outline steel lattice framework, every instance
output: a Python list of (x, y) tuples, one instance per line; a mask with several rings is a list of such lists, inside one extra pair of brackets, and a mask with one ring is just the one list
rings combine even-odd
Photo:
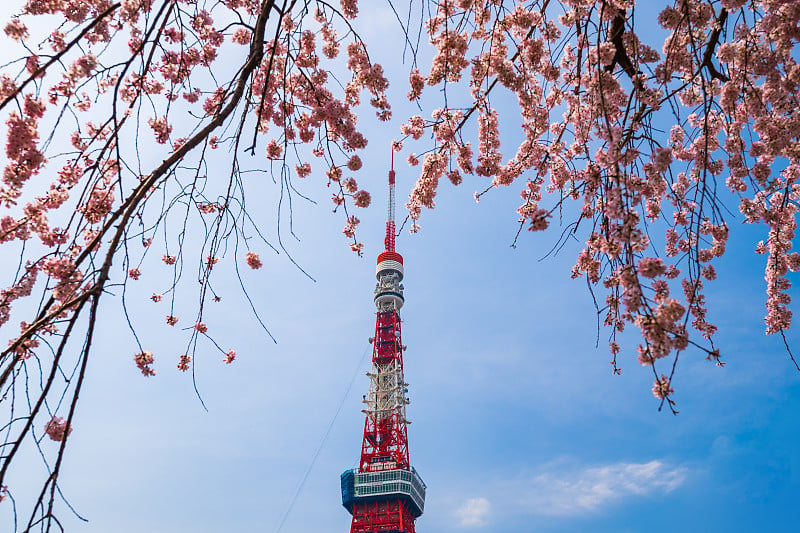
[(359, 469), (345, 471), (341, 477), (343, 506), (352, 514), (351, 533), (415, 533), (415, 519), (423, 513), (426, 486), (409, 461), (406, 412), (408, 385), (404, 379), (400, 309), (404, 302), (403, 289), (403, 258), (395, 249), (394, 197), (395, 177), (393, 169), (389, 174), (389, 197), (384, 251), (377, 258), (376, 280), (374, 299), (377, 310), (371, 370), (366, 374), (370, 379), (369, 393), (364, 397), (365, 420)]

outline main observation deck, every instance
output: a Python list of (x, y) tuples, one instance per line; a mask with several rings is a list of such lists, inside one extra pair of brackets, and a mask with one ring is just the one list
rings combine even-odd
[(352, 513), (353, 505), (358, 501), (372, 501), (386, 499), (387, 495), (408, 501), (415, 518), (422, 515), (424, 508), (426, 485), (413, 467), (409, 469), (395, 469), (370, 472), (359, 472), (355, 469), (346, 471), (341, 475), (342, 505)]

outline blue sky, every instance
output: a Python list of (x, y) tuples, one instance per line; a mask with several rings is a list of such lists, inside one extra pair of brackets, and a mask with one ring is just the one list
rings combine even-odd
[[(717, 340), (727, 365), (719, 369), (694, 351), (683, 355), (674, 385), (679, 416), (657, 411), (658, 402), (651, 394), (652, 373), (637, 364), (634, 352), (621, 355), (622, 376), (612, 376), (602, 330), (597, 348), (596, 316), (584, 280), (571, 280), (568, 272), (581, 243), (569, 243), (557, 256), (542, 259), (557, 236), (524, 232), (515, 250), (509, 246), (516, 231), (517, 188), (486, 195), (478, 205), (471, 196), (482, 184), (468, 180), (458, 188), (443, 184), (435, 211), (424, 213), (420, 234), (399, 236), (397, 247), (405, 259), (406, 304), (403, 308), (406, 378), (410, 385), (410, 458), (429, 487), (425, 513), (417, 522), (418, 532), (568, 532), (795, 531), (800, 512), (795, 500), (799, 487), (800, 379), (778, 339), (763, 336), (763, 257), (752, 254), (758, 231), (734, 225), (730, 251), (717, 268), (719, 280), (709, 285), (710, 317), (721, 328)], [(359, 214), (365, 258), (350, 253), (340, 232), (342, 218), (331, 213), (320, 175), (304, 186), (320, 203), (297, 206), (293, 223), (300, 242), (288, 241), (293, 258), (317, 281), (310, 281), (283, 256), (263, 255), (265, 267), (243, 275), (277, 344), (260, 330), (233, 283), (220, 286), (224, 301), (211, 307), (206, 319), (211, 333), (238, 352), (236, 363), (226, 367), (212, 345), (200, 343), (196, 359), (197, 384), (209, 412), (197, 401), (190, 376), (173, 369), (182, 344), (162, 324), (165, 311), (145, 298), (165, 281), (145, 269), (131, 304), (156, 358), (157, 377), (144, 379), (132, 363), (135, 347), (116, 304), (106, 303), (60, 486), (87, 524), (67, 518), (67, 531), (92, 533), (266, 531), (290, 533), (349, 530), (349, 514), (340, 506), (339, 473), (357, 464), (363, 426), (361, 395), (366, 392), (373, 319), (374, 256), (381, 250), (389, 141), (411, 108), (399, 106), (390, 129), (364, 119), (371, 143), (359, 181), (368, 184), (376, 204)], [(366, 41), (392, 42), (393, 22), (385, 8), (375, 6), (364, 29)], [(404, 198), (415, 174), (398, 164), (398, 197)], [(372, 52), (386, 65), (398, 64), (396, 48)], [(8, 483), (23, 495), (30, 480), (20, 472)], [(405, 95), (404, 76), (398, 75), (393, 94)], [(301, 491), (293, 497), (313, 461)]]

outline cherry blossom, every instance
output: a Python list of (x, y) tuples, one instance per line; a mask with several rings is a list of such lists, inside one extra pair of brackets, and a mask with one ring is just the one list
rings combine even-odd
[[(358, 218), (354, 216), (348, 217), (348, 219), (342, 231), (344, 235), (350, 238), (355, 238), (356, 228), (360, 222)], [(353, 250), (357, 252), (360, 251), (360, 248)]]
[(156, 141), (160, 144), (164, 144), (169, 140), (169, 136), (172, 131), (172, 126), (168, 124), (166, 117), (160, 117), (156, 118), (152, 118), (148, 120), (148, 125), (154, 130)]
[[(0, 245), (20, 244), (21, 257), (0, 288), (0, 324), (7, 324), (14, 311), (35, 314), (7, 335), (8, 346), (0, 356), (3, 376), (15, 376), (22, 362), (38, 355), (42, 339), (60, 333), (49, 343), (58, 354), (47, 359), (56, 368), (75, 365), (60, 359), (74, 356), (87, 361), (101, 300), (118, 298), (125, 309), (132, 340), (146, 337), (133, 314), (135, 300), (171, 301), (166, 323), (173, 327), (186, 306), (222, 301), (216, 280), (232, 270), (220, 264), (236, 258), (227, 245), (240, 238), (246, 241), (269, 223), (270, 210), (244, 197), (256, 173), (267, 171), (293, 194), (296, 190), (285, 170), (294, 167), (299, 178), (312, 178), (311, 156), (322, 159), (333, 183), (343, 180), (342, 171), (359, 172), (367, 138), (358, 120), (362, 98), (381, 121), (391, 117), (385, 72), (370, 56), (360, 36), (352, 29), (359, 5), (353, 0), (314, 10), (303, 2), (282, 7), (279, 13), (251, 0), (230, 0), (204, 5), (193, 2), (159, 4), (148, 0), (126, 0), (122, 2), (28, 1), (20, 13), (4, 21), (4, 37), (15, 60), (8, 61), (0, 74), (0, 121), (7, 127), (0, 192)], [(141, 274), (154, 257), (170, 268), (174, 283), (166, 289), (151, 287), (127, 291), (124, 284), (148, 282)], [(368, 205), (369, 196), (348, 180), (347, 191), (337, 186), (344, 219), (352, 204)], [(211, 153), (236, 160), (228, 177), (207, 175)], [(144, 376), (154, 375), (152, 354), (139, 348), (134, 360)], [(76, 403), (81, 385), (71, 378), (61, 392), (68, 405)], [(56, 350), (58, 343), (83, 334), (86, 342)], [(201, 225), (208, 230), (199, 242), (185, 236)], [(244, 257), (251, 269), (263, 266), (256, 252)], [(184, 218), (186, 233), (179, 232), (182, 208), (193, 208)], [(16, 451), (2, 460), (0, 482)], [(56, 515), (31, 519), (47, 528)], [(42, 416), (33, 400), (29, 405), (31, 419)], [(19, 435), (6, 437), (23, 441), (30, 429), (23, 426)], [(241, 154), (257, 150), (261, 155), (248, 160)], [(197, 266), (197, 285), (186, 274)], [(187, 330), (173, 329), (171, 335), (186, 335)], [(41, 383), (41, 390), (50, 390), (54, 383)], [(54, 380), (64, 374), (44, 372)], [(43, 500), (37, 509), (49, 509)]]
[(154, 364), (154, 358), (151, 352), (147, 351), (143, 351), (135, 355), (134, 358), (136, 365), (145, 377), (150, 377), (156, 374), (155, 370), (152, 369), (150, 365)]
[(271, 140), (268, 145), (266, 149), (267, 158), (273, 160), (277, 160), (281, 158), (283, 150), (283, 147), (275, 140)]
[(212, 214), (216, 213), (222, 209), (220, 205), (214, 202), (199, 202), (197, 205), (198, 210), (202, 213), (207, 214)]
[(248, 265), (251, 269), (257, 269), (262, 268), (263, 264), (258, 254), (252, 251), (248, 251), (245, 258)]
[(14, 18), (8, 23), (6, 25), (3, 32), (14, 40), (19, 41), (28, 38), (29, 34), (28, 30), (24, 23), (18, 18)]
[(347, 161), (347, 167), (352, 171), (357, 171), (361, 169), (362, 165), (362, 161), (358, 155), (354, 155)]
[(662, 374), (660, 378), (655, 380), (652, 389), (653, 395), (657, 398), (661, 399), (665, 399), (669, 397), (674, 391), (670, 385), (670, 381), (668, 377)]
[(304, 178), (311, 174), (311, 168), (310, 164), (306, 162), (302, 164), (295, 167), (296, 172), (299, 178)]
[(54, 417), (44, 426), (44, 431), (51, 440), (59, 442), (62, 441), (71, 434), (73, 427), (67, 423), (67, 421), (61, 417)]
[(351, 250), (356, 253), (359, 257), (361, 257), (363, 253), (363, 244), (362, 242), (359, 242), (355, 243), (351, 243), (350, 246)]
[(353, 195), (354, 203), (357, 207), (365, 208), (369, 206), (371, 202), (371, 196), (366, 190), (362, 190), (357, 192)]
[(178, 364), (176, 365), (177, 369), (183, 372), (187, 371), (190, 367), (190, 364), (192, 360), (191, 356), (184, 354), (180, 356)]
[[(596, 10), (593, 2), (522, 2), (514, 4), (439, 1), (425, 28), (435, 52), (429, 64), (410, 70), (408, 99), (417, 100), (443, 93), (445, 105), (426, 118), (412, 115), (401, 128), (405, 141), (435, 140), (422, 148), (423, 157), (408, 156), (409, 165), (422, 164), (407, 205), (415, 231), (423, 208), (433, 208), (443, 175), (455, 186), (473, 176), (489, 181), (475, 197), (512, 185), (520, 191), (519, 224), (534, 231), (551, 230), (553, 212), (564, 213), (572, 200), (581, 220), (574, 235), (585, 242), (573, 267), (573, 278), (586, 275), (594, 291), (607, 293), (604, 324), (608, 326), (615, 374), (618, 358), (630, 357), (615, 340), (632, 324), (642, 338), (635, 358), (651, 366), (692, 346), (720, 360), (703, 285), (717, 278), (713, 262), (725, 253), (731, 225), (716, 184), (724, 182), (736, 198), (745, 223), (766, 225), (768, 235), (755, 251), (766, 255), (766, 333), (784, 335), (792, 321), (787, 273), (798, 266), (794, 248), (798, 168), (795, 119), (798, 90), (778, 83), (797, 69), (795, 25), (800, 15), (773, 2), (754, 2), (746, 25), (739, 14), (746, 2), (728, 0), (719, 2), (683, 2), (662, 7), (657, 21), (666, 38), (659, 42), (635, 16), (634, 2), (605, 2)], [(506, 110), (515, 101), (520, 119), (517, 145), (501, 148), (501, 133), (509, 129), (494, 103), (502, 101)], [(450, 88), (467, 78), (469, 98)], [(671, 390), (668, 384), (659, 389), (664, 400)]]
[(351, 177), (342, 180), (342, 186), (345, 191), (352, 194), (358, 191), (358, 187), (357, 183), (355, 179)]
[(245, 45), (249, 44), (251, 36), (251, 32), (245, 28), (237, 28), (234, 32), (232, 38), (233, 42), (241, 45)]

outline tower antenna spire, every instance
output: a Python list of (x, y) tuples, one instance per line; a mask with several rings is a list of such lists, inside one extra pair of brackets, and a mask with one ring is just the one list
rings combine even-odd
[(391, 158), (391, 167), (388, 176), (388, 185), (389, 183), (386, 229), (384, 244), (385, 244), (385, 251), (394, 252), (395, 250), (395, 234), (396, 230), (395, 221), (395, 172), (393, 167), (394, 151), (392, 149)]

